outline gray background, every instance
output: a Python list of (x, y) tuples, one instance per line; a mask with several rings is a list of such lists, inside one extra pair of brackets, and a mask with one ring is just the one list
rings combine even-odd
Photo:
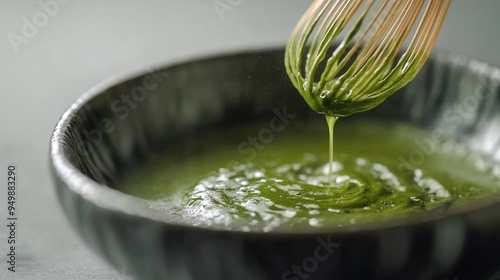
[[(0, 279), (127, 279), (127, 277), (114, 270), (93, 254), (77, 237), (66, 220), (56, 199), (48, 171), (48, 143), (51, 131), (59, 117), (78, 96), (100, 81), (117, 74), (144, 70), (157, 64), (228, 51), (284, 44), (296, 21), (311, 1), (297, 0), (233, 0), (237, 5), (220, 16), (213, 6), (213, 0), (116, 0), (100, 1), (69, 0), (67, 4), (61, 4), (58, 11), (24, 43), (20, 44), (16, 53), (8, 37), (11, 32), (21, 35), (24, 16), (31, 21), (34, 14), (43, 10), (37, 0), (0, 0), (0, 120), (0, 246)], [(500, 66), (500, 40), (498, 33), (500, 26), (500, 0), (455, 0), (436, 47), (442, 49), (455, 50)], [(5, 258), (7, 248), (5, 220), (6, 216), (6, 168), (9, 163), (17, 164), (19, 177), (18, 194), (18, 273), (8, 274)], [(229, 0), (219, 0), (227, 4)]]

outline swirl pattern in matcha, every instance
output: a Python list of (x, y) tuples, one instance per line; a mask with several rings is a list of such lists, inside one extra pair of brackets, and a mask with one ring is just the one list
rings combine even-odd
[(193, 224), (202, 226), (250, 231), (266, 231), (305, 228), (321, 228), (344, 227), (354, 224), (372, 222), (404, 215), (417, 215), (429, 211), (438, 211), (459, 206), (477, 199), (497, 194), (500, 187), (500, 168), (498, 164), (472, 152), (462, 145), (445, 138), (437, 138), (428, 133), (416, 128), (396, 123), (357, 121), (339, 125), (335, 160), (332, 165), (334, 186), (329, 184), (329, 171), (328, 154), (324, 152), (327, 145), (324, 123), (294, 123), (274, 137), (272, 143), (256, 145), (240, 145), (266, 125), (264, 124), (217, 132), (190, 140), (184, 140), (124, 182), (121, 190), (152, 200), (154, 208), (172, 213)]

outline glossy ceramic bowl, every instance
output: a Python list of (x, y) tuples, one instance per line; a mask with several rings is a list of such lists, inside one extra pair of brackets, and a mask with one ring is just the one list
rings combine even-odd
[[(222, 128), (272, 118), (272, 109), (286, 106), (288, 111), (310, 121), (325, 121), (309, 109), (289, 81), (283, 67), (283, 49), (250, 52), (189, 61), (123, 79), (110, 80), (90, 90), (68, 109), (55, 127), (50, 145), (52, 171), (60, 203), (71, 224), (88, 245), (117, 269), (141, 279), (290, 279), (485, 279), (500, 268), (500, 199), (495, 197), (472, 204), (466, 208), (373, 224), (310, 232), (242, 232), (201, 228), (154, 210), (148, 201), (120, 192), (119, 181), (145, 163), (171, 143), (200, 129)], [(457, 54), (439, 53), (431, 58), (417, 78), (408, 86), (375, 109), (352, 117), (394, 119), (415, 124), (430, 130), (439, 130), (500, 162), (500, 70)]]

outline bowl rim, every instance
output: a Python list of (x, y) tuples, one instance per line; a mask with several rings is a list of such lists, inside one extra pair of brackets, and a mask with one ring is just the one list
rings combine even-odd
[[(270, 231), (245, 231), (238, 229), (233, 229), (199, 226), (170, 219), (150, 207), (151, 203), (144, 199), (127, 194), (95, 181), (78, 170), (64, 154), (65, 132), (71, 129), (69, 125), (78, 112), (92, 99), (118, 85), (152, 72), (140, 70), (110, 77), (92, 87), (77, 99), (61, 116), (52, 132), (49, 145), (49, 154), (53, 176), (57, 176), (63, 183), (63, 188), (68, 188), (72, 192), (88, 202), (107, 211), (128, 215), (173, 228), (208, 233), (227, 233), (266, 238), (283, 236), (290, 237), (318, 236), (322, 235), (371, 234), (385, 230), (429, 225), (438, 221), (451, 220), (491, 208), (500, 207), (500, 196), (481, 199), (455, 209), (447, 211), (430, 211), (426, 214), (403, 215), (373, 222), (368, 222), (342, 227), (335, 227), (309, 228), (289, 230), (278, 229)], [(464, 67), (473, 72), (482, 75), (486, 74), (500, 83), (500, 68), (456, 52), (454, 51), (435, 51), (428, 60), (442, 60), (449, 64)], [(225, 51), (208, 55), (196, 56), (158, 64), (157, 70), (165, 70), (188, 64), (237, 56), (280, 51), (284, 50), (283, 45), (270, 47), (248, 48), (229, 52)]]

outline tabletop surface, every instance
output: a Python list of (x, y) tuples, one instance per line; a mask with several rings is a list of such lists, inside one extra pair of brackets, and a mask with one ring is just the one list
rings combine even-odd
[[(7, 165), (15, 163), (18, 173), (17, 202), (17, 261), (15, 273), (9, 272), (6, 265), (7, 226), (0, 226), (0, 279), (49, 279), (53, 280), (132, 279), (107, 265), (87, 248), (69, 225), (56, 198), (48, 169), (48, 144), (51, 132), (59, 117), (77, 97), (102, 80), (118, 74), (149, 69), (159, 64), (229, 51), (283, 45), (295, 23), (311, 1), (297, 0), (179, 0), (110, 0), (106, 1), (52, 0), (34, 0), (16, 1), (0, 0), (0, 81), (2, 85), (0, 95), (0, 186), (6, 186)], [(496, 0), (454, 0), (436, 48), (458, 51), (496, 65), (500, 65), (500, 39), (498, 35), (500, 2)], [(0, 218), (5, 224), (7, 217), (7, 187), (0, 189)], [(222, 3), (226, 9), (216, 8)]]

